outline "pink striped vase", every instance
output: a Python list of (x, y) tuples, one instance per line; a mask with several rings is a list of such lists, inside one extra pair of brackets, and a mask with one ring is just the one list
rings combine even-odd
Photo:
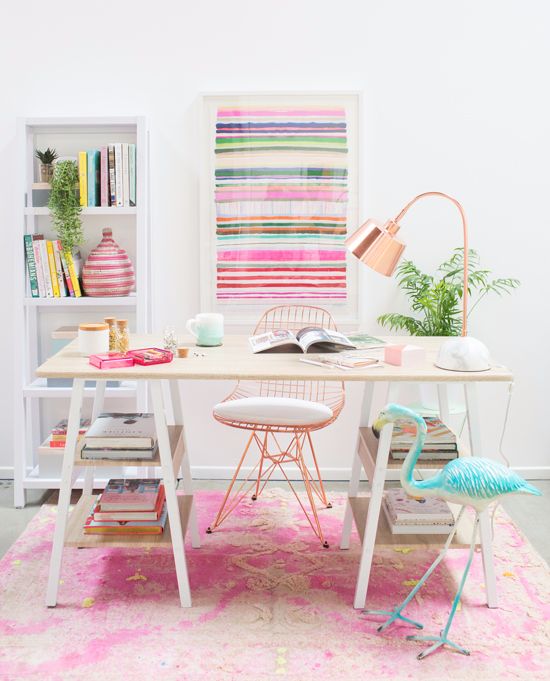
[(112, 232), (111, 228), (104, 228), (102, 241), (91, 251), (84, 265), (82, 278), (84, 291), (87, 296), (95, 297), (118, 296), (127, 296), (133, 289), (135, 285), (135, 275), (132, 263), (125, 250), (119, 247), (112, 237)]

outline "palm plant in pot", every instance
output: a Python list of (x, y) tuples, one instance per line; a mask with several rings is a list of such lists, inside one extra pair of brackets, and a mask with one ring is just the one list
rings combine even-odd
[(44, 183), (50, 183), (54, 173), (54, 168), (53, 163), (58, 157), (56, 150), (48, 147), (45, 151), (37, 150), (35, 153), (36, 158), (40, 161), (40, 181)]
[[(403, 260), (396, 270), (396, 277), (399, 288), (404, 292), (412, 312), (408, 315), (394, 312), (384, 314), (376, 318), (379, 324), (392, 331), (403, 331), (412, 336), (460, 336), (462, 329), (462, 309), (464, 248), (456, 248), (448, 259), (439, 266), (434, 276), (423, 272), (410, 260)], [(468, 250), (468, 270), (469, 278), (468, 295), (471, 301), (468, 318), (474, 309), (490, 294), (502, 295), (510, 293), (520, 285), (519, 279), (511, 278), (491, 278), (491, 271), (481, 267), (478, 253), (473, 249)], [(433, 384), (421, 384), (418, 388), (412, 389), (408, 399), (414, 401), (414, 407), (424, 414), (438, 415), (439, 411), (438, 395)], [(449, 385), (449, 397), (452, 413), (464, 413), (462, 388), (457, 385)], [(416, 403), (416, 392), (419, 388), (420, 401)]]
[(50, 210), (54, 228), (61, 243), (64, 251), (72, 253), (76, 268), (81, 256), (76, 248), (84, 242), (84, 236), (80, 214), (82, 209), (80, 205), (78, 190), (78, 168), (76, 162), (72, 160), (65, 160), (56, 164), (51, 184), (52, 188), (48, 206)]
[[(429, 275), (423, 272), (410, 260), (402, 261), (396, 271), (397, 284), (405, 294), (410, 305), (412, 314), (386, 313), (377, 318), (378, 323), (392, 331), (400, 330), (414, 336), (459, 336), (462, 328), (462, 310), (464, 249), (458, 248), (453, 251), (453, 255), (438, 267), (436, 275)], [(473, 249), (468, 250), (468, 270), (469, 280), (468, 295), (473, 301), (468, 316), (486, 296), (492, 293), (499, 295), (508, 294), (520, 285), (519, 279), (511, 278), (500, 278), (492, 279), (490, 270), (481, 268), (479, 254)]]

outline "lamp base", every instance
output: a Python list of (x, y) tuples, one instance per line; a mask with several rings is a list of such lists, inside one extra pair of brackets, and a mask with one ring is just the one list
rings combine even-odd
[(446, 341), (441, 346), (435, 364), (437, 367), (451, 371), (470, 372), (477, 372), (486, 371), (491, 368), (489, 351), (485, 345), (480, 341), (474, 338), (468, 336), (452, 338)]

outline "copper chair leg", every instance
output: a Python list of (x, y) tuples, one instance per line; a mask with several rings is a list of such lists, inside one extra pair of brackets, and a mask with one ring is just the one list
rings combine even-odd
[[(332, 507), (327, 499), (323, 485), (311, 437), (309, 431), (301, 432), (295, 432), (289, 444), (284, 448), (280, 445), (275, 433), (267, 429), (262, 440), (255, 431), (252, 432), (225, 495), (215, 520), (206, 532), (211, 533), (222, 524), (249, 492), (253, 488), (252, 500), (257, 500), (276, 468), (280, 470), (297, 500), (313, 531), (324, 547), (328, 548), (328, 543), (324, 538), (317, 510), (315, 495), (328, 508)], [(232, 493), (240, 471), (253, 441), (255, 441), (260, 451), (260, 457), (258, 462), (233, 494)], [(308, 500), (304, 504), (284, 469), (284, 464), (293, 461), (297, 466), (303, 481)], [(306, 464), (304, 454), (304, 445), (307, 438), (318, 479), (314, 479)], [(270, 433), (275, 444), (277, 451), (269, 453), (268, 440)], [(255, 479), (251, 479), (257, 468)], [(267, 459), (270, 465), (265, 465)]]
[(231, 492), (247, 454), (251, 444), (255, 436), (255, 432), (253, 431), (249, 439), (227, 490), (215, 520), (213, 524), (207, 528), (206, 532), (209, 534), (217, 527), (221, 524), (224, 509)]
[(268, 450), (267, 445), (268, 435), (268, 431), (265, 432), (263, 447), (261, 453), (261, 459), (260, 459), (258, 475), (256, 482), (255, 492), (251, 497), (253, 501), (256, 501), (260, 493), (260, 483), (262, 478), (263, 466), (266, 455)]
[(307, 431), (307, 436), (312, 457), (317, 474), (317, 478), (321, 494), (320, 497), (324, 505), (328, 508), (332, 508), (332, 504), (328, 501), (319, 468), (315, 451), (312, 440), (310, 430)]
[(306, 491), (314, 518), (315, 524), (314, 530), (324, 548), (328, 548), (329, 546), (328, 542), (324, 538), (324, 537), (319, 519), (310, 481), (310, 475), (304, 460), (302, 447), (299, 439), (297, 439), (297, 461), (303, 478)]

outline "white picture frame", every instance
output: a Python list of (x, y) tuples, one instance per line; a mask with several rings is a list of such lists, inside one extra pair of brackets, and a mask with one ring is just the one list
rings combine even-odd
[[(338, 300), (303, 297), (275, 298), (220, 301), (217, 296), (217, 250), (216, 175), (216, 125), (219, 108), (237, 107), (337, 107), (345, 109), (347, 151), (345, 161), (347, 172), (347, 198), (346, 223), (347, 235), (359, 227), (360, 201), (360, 185), (361, 97), (359, 92), (277, 92), (273, 93), (204, 93), (201, 98), (200, 221), (200, 296), (201, 312), (220, 312), (224, 315), (228, 328), (249, 332), (265, 310), (276, 305), (297, 303), (317, 305), (330, 311), (339, 327), (348, 330), (356, 330), (359, 325), (359, 301), (357, 260), (349, 253), (345, 253), (346, 300)], [(307, 165), (307, 156), (303, 163)]]

